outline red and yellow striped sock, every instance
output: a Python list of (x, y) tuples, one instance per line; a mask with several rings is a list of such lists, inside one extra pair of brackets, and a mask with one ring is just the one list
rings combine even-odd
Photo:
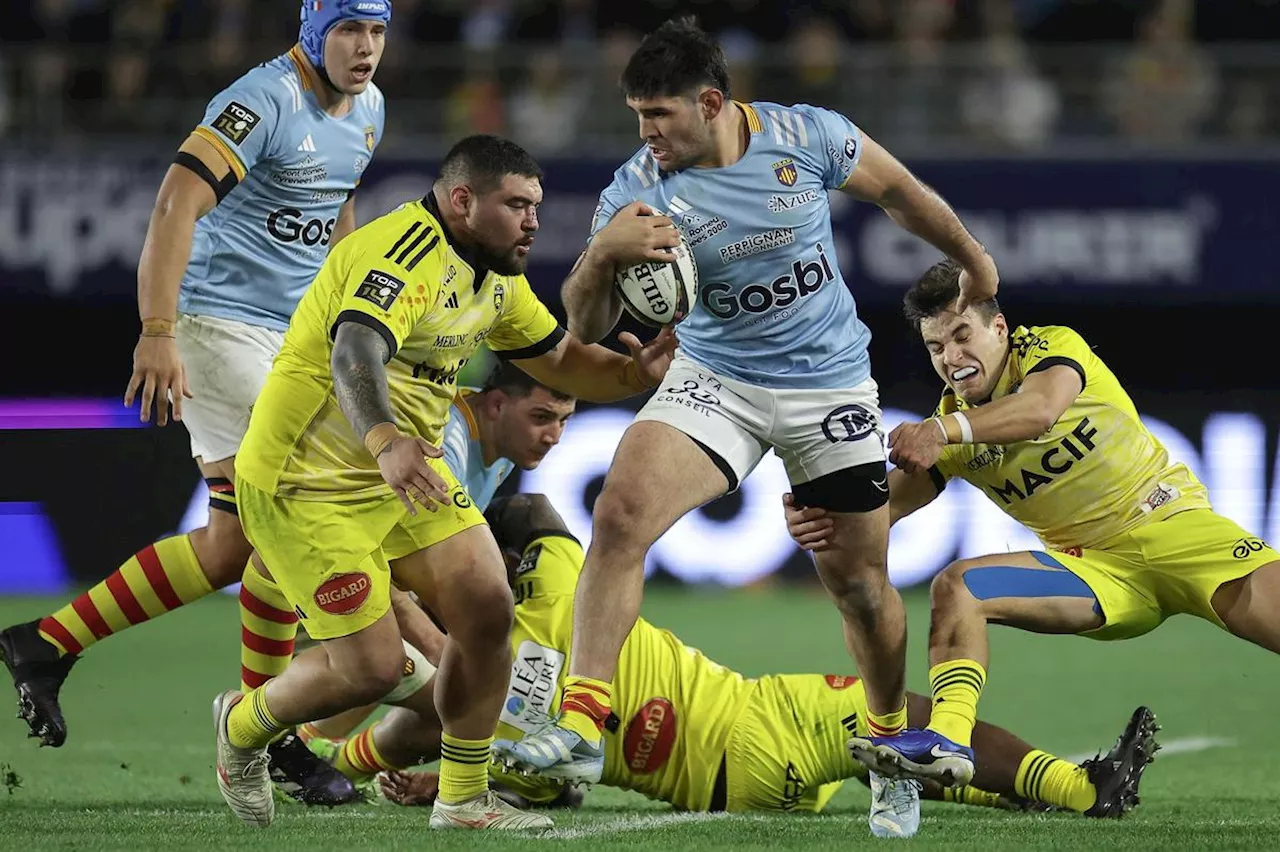
[(103, 581), (39, 623), (39, 635), (59, 649), (60, 655), (78, 654), (100, 640), (197, 600), (214, 591), (200, 565), (188, 536), (184, 534), (164, 539), (139, 551)]
[(256, 569), (251, 561), (244, 571), (240, 594), (240, 608), (242, 628), (241, 669), (241, 689), (246, 693), (284, 672), (292, 658), (299, 619), (280, 588)]
[(360, 782), (372, 777), (379, 772), (406, 768), (386, 760), (377, 749), (374, 734), (378, 726), (374, 726), (352, 737), (345, 742), (333, 764), (336, 769), (353, 781)]
[(902, 708), (887, 714), (875, 714), (868, 710), (866, 719), (868, 731), (872, 736), (881, 737), (893, 736), (905, 730), (907, 722), (907, 709), (904, 697)]
[(308, 722), (297, 726), (296, 731), (297, 736), (301, 739), (304, 744), (310, 743), (314, 739), (321, 739), (330, 740), (336, 742), (345, 743), (346, 740), (342, 738), (333, 738), (326, 736), (313, 722)]
[(560, 709), (559, 725), (578, 734), (584, 741), (594, 744), (599, 743), (604, 726), (611, 712), (611, 684), (600, 680), (577, 676), (568, 676), (565, 682), (564, 693)]

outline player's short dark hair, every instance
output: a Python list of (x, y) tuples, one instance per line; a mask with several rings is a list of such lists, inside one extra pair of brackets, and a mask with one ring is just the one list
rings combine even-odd
[(496, 189), (508, 174), (541, 179), (543, 170), (532, 155), (518, 144), (507, 139), (489, 134), (478, 134), (466, 137), (453, 145), (446, 155), (440, 167), (439, 179), (447, 185), (452, 186), (467, 184), (477, 193), (484, 194)]
[(720, 90), (727, 98), (730, 94), (730, 81), (727, 63), (723, 49), (712, 36), (699, 27), (694, 16), (683, 16), (669, 20), (645, 37), (630, 59), (621, 76), (620, 85), (624, 96), (638, 99), (681, 96), (695, 88), (710, 85)]
[(574, 396), (546, 386), (509, 361), (500, 360), (485, 380), (482, 391), (501, 390), (508, 395), (522, 397), (527, 396), (537, 387), (545, 388), (555, 399), (566, 401), (574, 400)]
[[(962, 268), (956, 261), (949, 258), (936, 264), (926, 271), (904, 296), (903, 307), (905, 318), (916, 333), (920, 332), (922, 321), (942, 313), (960, 296), (959, 279)], [(973, 305), (987, 325), (1001, 309), (996, 298), (992, 298)]]

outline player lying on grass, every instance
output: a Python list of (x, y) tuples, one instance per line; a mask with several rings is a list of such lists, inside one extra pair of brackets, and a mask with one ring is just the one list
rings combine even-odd
[[(614, 709), (605, 739), (603, 784), (633, 790), (691, 811), (821, 810), (844, 778), (868, 776), (844, 744), (867, 705), (859, 678), (833, 675), (783, 675), (749, 678), (719, 665), (669, 632), (640, 619), (626, 640), (614, 682)], [(571, 642), (574, 594), (585, 555), (545, 496), (523, 494), (494, 501), (486, 515), (505, 557), (516, 602), (512, 646), (515, 656), (498, 735), (517, 739), (558, 710)], [(1114, 747), (1105, 755), (1078, 766), (1032, 747), (1001, 728), (979, 722), (974, 733), (982, 755), (973, 786), (953, 791), (932, 785), (924, 791), (933, 798), (987, 805), (1026, 799), (1097, 816), (1119, 816), (1137, 803), (1138, 783), (1154, 749), (1155, 716), (1139, 707)], [(434, 759), (439, 750), (423, 755), (402, 710), (392, 708), (387, 717), (358, 736), (390, 764), (404, 767)], [(495, 766), (491, 771), (501, 783), (532, 803), (565, 802), (562, 781), (507, 773)], [(389, 798), (407, 804), (428, 804), (437, 784), (432, 773), (392, 773), (384, 786)], [(926, 696), (910, 695), (910, 722), (923, 725), (930, 712)], [(325, 744), (313, 739), (311, 747), (321, 750)]]
[[(1075, 331), (1058, 325), (1010, 329), (994, 298), (957, 312), (959, 266), (945, 261), (931, 268), (905, 296), (905, 314), (920, 334), (945, 388), (934, 418), (900, 425), (890, 435), (890, 511), (895, 522), (935, 500), (951, 476), (965, 479), (1041, 538), (1046, 550), (998, 554), (953, 562), (933, 580), (929, 655), (933, 706), (928, 728), (893, 737), (854, 737), (849, 745), (871, 768), (962, 785), (974, 774), (974, 753), (983, 747), (970, 739), (988, 665), (987, 623), (1000, 623), (1039, 633), (1077, 634), (1107, 641), (1143, 635), (1175, 613), (1193, 614), (1269, 650), (1280, 651), (1280, 555), (1257, 537), (1211, 509), (1207, 491), (1186, 465), (1172, 463), (1165, 449), (1140, 420), (1134, 405), (1112, 372)], [(833, 526), (822, 509), (798, 507), (788, 500), (789, 531), (804, 548), (819, 552), (828, 547)]]

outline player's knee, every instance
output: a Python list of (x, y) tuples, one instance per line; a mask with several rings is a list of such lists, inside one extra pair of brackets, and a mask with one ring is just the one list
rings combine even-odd
[(211, 511), (208, 527), (191, 534), (191, 541), (206, 577), (215, 588), (220, 588), (240, 580), (253, 548), (245, 536), (237, 515)]
[(347, 688), (347, 699), (358, 704), (368, 704), (378, 702), (393, 691), (399, 684), (403, 675), (403, 663), (404, 659), (402, 654), (378, 654), (369, 657), (357, 666), (351, 666), (344, 672)]
[(645, 509), (642, 497), (627, 489), (607, 482), (592, 508), (593, 522), (592, 540), (614, 552), (631, 549), (643, 550), (653, 543), (640, 535), (636, 519), (643, 515)]
[(972, 566), (965, 560), (958, 560), (951, 563), (933, 578), (930, 588), (931, 605), (935, 612), (945, 612), (960, 604), (971, 603), (975, 600), (969, 591), (964, 578), (965, 572)]
[(504, 584), (494, 584), (468, 591), (468, 609), (459, 624), (449, 625), (450, 637), (470, 651), (482, 652), (496, 648), (507, 649), (514, 620), (514, 604), (510, 588)]

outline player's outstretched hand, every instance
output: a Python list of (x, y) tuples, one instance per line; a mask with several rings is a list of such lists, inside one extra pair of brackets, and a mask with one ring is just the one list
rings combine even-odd
[(801, 549), (812, 552), (820, 552), (830, 547), (831, 537), (834, 531), (834, 522), (825, 509), (812, 507), (798, 507), (792, 494), (786, 492), (783, 496), (784, 513), (789, 534)]
[(678, 341), (673, 327), (665, 325), (652, 340), (643, 344), (633, 333), (627, 332), (620, 333), (618, 338), (627, 348), (636, 366), (636, 370), (640, 380), (650, 387), (655, 387), (663, 380), (674, 356)]
[(980, 303), (995, 297), (998, 289), (999, 275), (994, 261), (989, 255), (984, 253), (981, 263), (975, 269), (963, 268), (958, 281), (960, 291), (957, 303), (957, 313), (963, 313), (969, 305)]
[(680, 236), (669, 217), (662, 215), (646, 204), (637, 201), (622, 208), (592, 240), (591, 248), (600, 252), (616, 265), (624, 267), (648, 261), (671, 262), (675, 260), (674, 248), (680, 244)]
[(439, 458), (443, 452), (421, 437), (403, 435), (394, 439), (377, 457), (378, 466), (383, 477), (412, 515), (417, 515), (416, 503), (434, 513), (437, 503), (445, 506), (449, 501), (447, 482), (425, 462), (426, 457)]
[(382, 792), (389, 801), (406, 806), (429, 806), (433, 804), (439, 789), (439, 774), (434, 772), (421, 772), (409, 773), (397, 770), (379, 773), (378, 779)]
[(936, 420), (930, 419), (921, 422), (903, 423), (896, 427), (889, 435), (889, 460), (908, 474), (916, 474), (926, 471), (936, 463), (946, 445), (946, 439)]
[(140, 421), (150, 421), (154, 402), (156, 425), (163, 426), (168, 423), (171, 401), (174, 420), (181, 421), (183, 399), (194, 396), (188, 384), (185, 368), (173, 337), (145, 335), (140, 337), (134, 353), (134, 367), (124, 395), (124, 406), (131, 407), (136, 396), (141, 390)]

